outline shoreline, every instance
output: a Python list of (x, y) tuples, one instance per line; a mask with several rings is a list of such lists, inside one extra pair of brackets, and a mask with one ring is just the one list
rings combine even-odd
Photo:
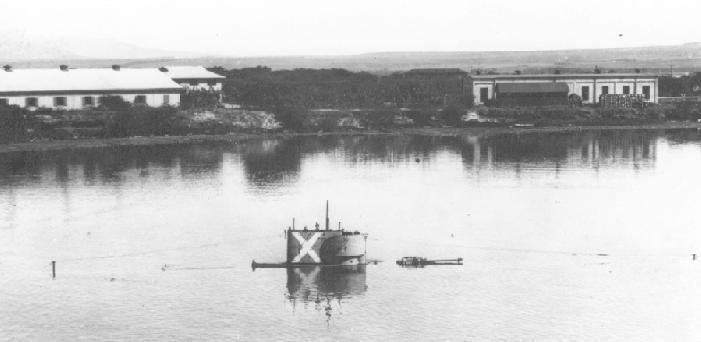
[(104, 148), (122, 146), (144, 146), (194, 144), (208, 142), (231, 142), (264, 138), (279, 138), (305, 136), (391, 136), (410, 135), (444, 137), (469, 136), (481, 137), (508, 134), (520, 134), (574, 132), (605, 130), (649, 130), (672, 129), (701, 129), (701, 122), (664, 122), (652, 124), (609, 126), (558, 126), (536, 127), (473, 127), (455, 128), (451, 127), (431, 128), (399, 128), (382, 131), (346, 131), (315, 133), (293, 132), (267, 133), (239, 133), (216, 135), (160, 136), (92, 139), (58, 140), (5, 144), (0, 144), (0, 154), (19, 152), (40, 152), (97, 148)]

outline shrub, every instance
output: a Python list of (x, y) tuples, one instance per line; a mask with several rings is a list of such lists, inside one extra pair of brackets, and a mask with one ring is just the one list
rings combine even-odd
[(292, 106), (280, 106), (272, 110), (276, 120), (281, 123), (283, 127), (287, 129), (298, 130), (302, 129), (304, 127), (304, 123), (307, 116), (307, 111), (300, 107)]
[(555, 124), (563, 121), (576, 120), (582, 116), (588, 116), (589, 112), (585, 111), (565, 105), (550, 105), (548, 106), (535, 106), (513, 107), (480, 107), (477, 112), (482, 116), (500, 119), (506, 121), (515, 121), (530, 122), (544, 124)]
[(544, 120), (573, 120), (577, 118), (579, 111), (575, 109), (568, 107), (546, 107), (539, 111), (538, 112), (539, 117)]
[(116, 113), (106, 122), (105, 127), (104, 134), (109, 137), (121, 137), (141, 135), (175, 135), (187, 133), (187, 125), (184, 118), (177, 116), (177, 110), (171, 107), (152, 108), (148, 107), (138, 107)]
[(441, 111), (441, 117), (443, 122), (447, 125), (454, 127), (458, 127), (461, 123), (461, 116), (465, 113), (465, 109), (461, 107), (457, 106), (450, 106)]
[(131, 108), (131, 103), (127, 102), (120, 96), (113, 96), (109, 95), (107, 96), (103, 96), (98, 99), (99, 106), (98, 107), (99, 109), (106, 110), (125, 111)]
[(28, 127), (27, 115), (27, 111), (16, 106), (11, 106), (0, 104), (0, 143), (7, 143), (24, 141), (27, 136), (26, 132)]
[(326, 132), (335, 131), (338, 127), (338, 123), (339, 117), (335, 115), (331, 116), (326, 116), (317, 121), (317, 125), (316, 126), (320, 129)]
[(406, 113), (407, 116), (413, 121), (415, 126), (422, 127), (427, 126), (431, 126), (435, 124), (435, 112), (428, 110), (413, 110)]
[(182, 109), (212, 109), (216, 107), (219, 103), (219, 95), (216, 93), (201, 91), (191, 91), (181, 96), (180, 105)]
[(666, 112), (666, 118), (673, 120), (698, 120), (701, 116), (701, 103), (686, 102), (682, 102), (670, 106), (668, 112)]
[(651, 119), (661, 120), (666, 119), (668, 113), (670, 113), (675, 110), (675, 107), (671, 105), (650, 105), (643, 110), (643, 114), (646, 118)]
[(375, 111), (371, 111), (360, 114), (360, 120), (363, 126), (369, 129), (373, 129), (389, 127), (393, 126), (394, 121), (394, 117), (397, 113), (393, 111), (389, 110), (379, 110)]
[(638, 115), (635, 109), (629, 108), (602, 108), (598, 110), (598, 112), (602, 118), (609, 119), (629, 119), (637, 117)]

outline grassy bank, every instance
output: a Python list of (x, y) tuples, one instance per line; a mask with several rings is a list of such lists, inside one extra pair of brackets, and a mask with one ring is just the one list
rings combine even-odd
[(430, 128), (401, 128), (378, 131), (373, 130), (355, 131), (344, 131), (317, 133), (287, 132), (267, 133), (237, 133), (206, 135), (168, 136), (134, 137), (94, 139), (59, 140), (30, 142), (7, 144), (0, 144), (0, 154), (13, 152), (46, 151), (77, 149), (102, 148), (120, 146), (170, 145), (189, 144), (194, 144), (206, 142), (233, 142), (251, 139), (307, 136), (379, 135), (389, 136), (396, 135), (411, 135), (452, 137), (463, 136), (485, 136), (507, 134), (527, 134), (565, 132), (576, 132), (600, 130), (632, 130), (685, 129), (701, 129), (701, 123), (693, 122), (661, 122), (652, 124), (638, 125), (598, 126), (561, 126), (522, 128), (512, 127), (472, 127), (454, 128), (450, 127)]

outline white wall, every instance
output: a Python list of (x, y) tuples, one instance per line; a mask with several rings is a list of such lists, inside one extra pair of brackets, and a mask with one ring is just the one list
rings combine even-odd
[(121, 95), (126, 102), (134, 103), (135, 96), (142, 95), (146, 97), (146, 104), (151, 107), (159, 107), (164, 105), (164, 95), (168, 95), (169, 99), (168, 105), (173, 106), (179, 106), (180, 102), (180, 94), (125, 94)]
[(489, 99), (493, 99), (495, 94), (494, 84), (511, 83), (545, 83), (549, 82), (566, 83), (568, 86), (570, 94), (576, 94), (582, 97), (582, 86), (589, 86), (589, 99), (583, 99), (583, 103), (598, 103), (598, 99), (601, 94), (601, 90), (603, 86), (609, 86), (609, 94), (623, 94), (623, 86), (630, 86), (630, 94), (643, 94), (643, 86), (650, 86), (650, 97), (649, 102), (658, 103), (658, 84), (656, 78), (642, 78), (638, 79), (626, 78), (617, 78), (613, 79), (609, 78), (593, 80), (593, 78), (571, 79), (560, 78), (552, 79), (544, 78), (540, 79), (536, 78), (532, 79), (524, 78), (518, 79), (504, 79), (488, 80), (482, 79), (473, 81), (473, 89), (474, 103), (477, 105), (481, 104), (479, 97), (480, 88), (485, 87), (489, 87)]
[(474, 103), (477, 104), (482, 104), (484, 103), (480, 101), (480, 89), (483, 88), (488, 88), (488, 99), (491, 99), (490, 100), (494, 98), (494, 91), (493, 82), (490, 81), (484, 82), (473, 81), (473, 95)]
[[(93, 105), (98, 106), (98, 98), (106, 95), (84, 94), (80, 94), (78, 95), (63, 95), (41, 96), (0, 96), (0, 98), (7, 99), (9, 105), (17, 105), (21, 107), (25, 107), (25, 100), (29, 97), (36, 97), (38, 100), (38, 108), (47, 108), (56, 109), (75, 110), (89, 108), (83, 106), (82, 98), (88, 96), (93, 97)], [(170, 94), (122, 94), (120, 95), (125, 101), (133, 103), (134, 99), (137, 95), (142, 95), (146, 96), (146, 104), (151, 107), (159, 107), (164, 105), (164, 95), (169, 95), (169, 106), (179, 106), (180, 102), (180, 93), (172, 93)], [(66, 106), (64, 107), (58, 108), (54, 106), (54, 97), (66, 97)]]

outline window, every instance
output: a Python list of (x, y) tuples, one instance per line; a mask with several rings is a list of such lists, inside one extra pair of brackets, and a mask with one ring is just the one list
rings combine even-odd
[(623, 86), (623, 94), (630, 94), (630, 86)]
[(64, 108), (67, 104), (67, 98), (65, 97), (54, 97), (53, 99), (54, 107), (64, 106)]
[(0, 105), (8, 105), (8, 99), (6, 98), (0, 98)]
[(37, 107), (38, 105), (38, 99), (35, 97), (28, 97), (26, 98), (25, 99), (25, 107)]
[(191, 81), (189, 83), (190, 86), (198, 86), (199, 83), (195, 80)]
[(646, 100), (649, 100), (650, 98), (650, 86), (643, 86), (642, 89), (642, 91), (644, 95)]
[(144, 95), (136, 95), (134, 99), (134, 104), (137, 105), (145, 105), (146, 103), (146, 96)]
[(90, 107), (94, 105), (94, 98), (91, 96), (84, 96), (86, 97), (82, 97), (82, 103), (83, 107)]
[(169, 95), (163, 95), (163, 105), (168, 105), (170, 104)]
[(206, 83), (210, 86), (212, 86), (212, 87), (217, 85), (217, 82), (215, 81), (209, 81)]
[(582, 89), (582, 101), (586, 102), (590, 101), (590, 90), (589, 86), (582, 86), (581, 91)]
[(607, 86), (602, 86), (601, 89), (601, 95), (605, 95), (609, 94), (609, 87)]

